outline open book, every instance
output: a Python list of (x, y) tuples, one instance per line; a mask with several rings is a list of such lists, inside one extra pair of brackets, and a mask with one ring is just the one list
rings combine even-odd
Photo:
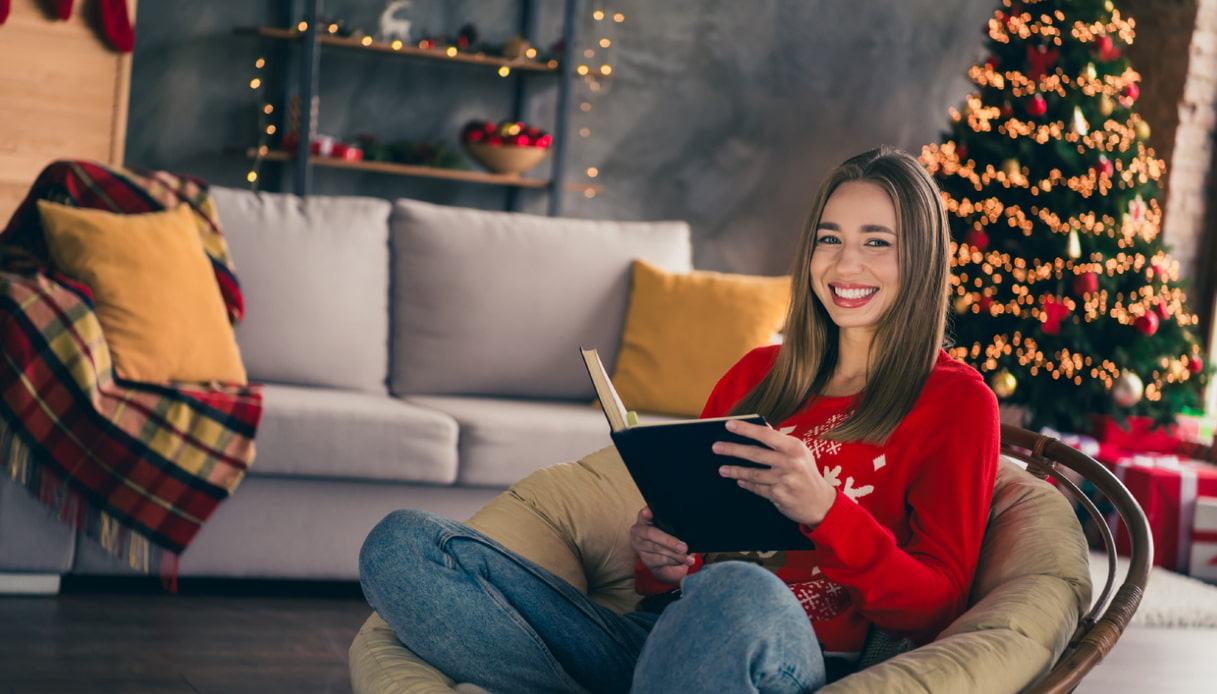
[(720, 477), (718, 470), (722, 464), (757, 466), (749, 461), (715, 454), (710, 446), (718, 440), (760, 445), (756, 441), (733, 434), (724, 427), (728, 419), (741, 419), (765, 425), (764, 417), (755, 415), (642, 423), (624, 407), (595, 349), (581, 349), (581, 353), (610, 427), (612, 440), (647, 504), (651, 509), (658, 527), (688, 544), (690, 552), (765, 551), (777, 550), (810, 549), (814, 546), (799, 530), (798, 524), (782, 515), (769, 501), (738, 486), (736, 480)]

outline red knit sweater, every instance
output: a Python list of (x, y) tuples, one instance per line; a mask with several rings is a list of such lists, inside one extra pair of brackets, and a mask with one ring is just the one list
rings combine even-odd
[[(781, 431), (802, 439), (815, 456), (819, 471), (839, 490), (837, 499), (820, 525), (803, 530), (816, 546), (808, 551), (709, 554), (700, 556), (692, 571), (714, 561), (742, 559), (761, 563), (791, 585), (806, 610), (827, 653), (849, 655), (860, 652), (870, 623), (891, 634), (927, 643), (965, 609), (990, 506), (1001, 439), (996, 399), (975, 370), (941, 353), (915, 406), (883, 445), (826, 441), (818, 435), (845, 419), (851, 397), (823, 398), (776, 427)], [(766, 374), (776, 359), (777, 345), (754, 349), (727, 372), (712, 392), (702, 417), (725, 416)], [(672, 589), (639, 563), (635, 588), (643, 596)]]

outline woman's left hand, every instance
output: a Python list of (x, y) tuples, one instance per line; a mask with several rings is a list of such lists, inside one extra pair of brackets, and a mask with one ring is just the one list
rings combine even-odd
[(713, 447), (715, 453), (739, 458), (768, 467), (758, 468), (726, 464), (719, 468), (720, 475), (737, 480), (739, 486), (768, 500), (784, 515), (794, 521), (813, 527), (822, 521), (836, 499), (837, 491), (820, 473), (812, 454), (801, 440), (768, 427), (737, 420), (729, 420), (726, 424), (727, 431), (758, 441), (762, 446), (725, 442), (716, 442)]

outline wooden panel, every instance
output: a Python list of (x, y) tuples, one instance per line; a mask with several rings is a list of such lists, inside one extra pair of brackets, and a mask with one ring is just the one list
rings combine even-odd
[[(39, 0), (12, 0), (11, 14), (0, 30), (0, 121), (4, 126), (0, 130), (0, 224), (2, 228), (36, 176), (51, 161), (62, 158), (89, 159), (110, 164), (122, 164), (126, 132), (131, 55), (113, 52), (86, 19), (94, 13), (97, 0), (78, 0), (68, 21), (50, 18)], [(130, 15), (134, 23), (136, 0), (128, 0)]]

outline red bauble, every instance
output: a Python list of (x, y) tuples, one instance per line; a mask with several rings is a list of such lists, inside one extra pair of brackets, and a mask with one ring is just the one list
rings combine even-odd
[(992, 298), (986, 295), (981, 295), (978, 301), (978, 306), (981, 312), (987, 313), (992, 303)]
[(1113, 41), (1109, 35), (1104, 34), (1096, 37), (1094, 41), (1094, 45), (1097, 52), (1102, 54), (1113, 49)]
[(966, 162), (968, 153), (967, 146), (960, 145), (956, 147), (956, 151), (958, 159), (962, 162)]
[(1086, 272), (1075, 276), (1073, 286), (1075, 294), (1081, 296), (1098, 291), (1099, 286), (1098, 275), (1093, 272)]
[(1160, 322), (1158, 315), (1151, 311), (1144, 314), (1135, 320), (1134, 326), (1143, 333), (1148, 336), (1152, 336), (1157, 332)]
[(1029, 78), (1037, 81), (1042, 78), (1055, 66), (1059, 53), (1059, 49), (1049, 49), (1045, 46), (1034, 46), (1028, 45), (1026, 51), (1026, 59), (1028, 66), (1026, 73)]
[(1110, 178), (1114, 173), (1114, 164), (1104, 155), (1100, 155), (1099, 159), (1094, 165), (1093, 169), (1098, 176), (1102, 178)]
[(987, 249), (989, 242), (989, 238), (983, 230), (973, 229), (966, 232), (964, 241), (978, 251), (983, 251)]
[(1131, 100), (1136, 100), (1139, 96), (1139, 85), (1135, 83), (1128, 83), (1122, 92), (1123, 96)]
[(1048, 295), (1044, 297), (1043, 315), (1042, 319), (1043, 325), (1042, 329), (1045, 334), (1050, 335), (1055, 335), (1059, 334), (1062, 320), (1070, 313), (1070, 309), (1062, 302), (1052, 295)]
[(1039, 94), (1034, 94), (1028, 101), (1026, 105), (1026, 110), (1028, 114), (1034, 117), (1039, 117), (1045, 114), (1047, 110), (1047, 105), (1043, 96)]
[(1154, 307), (1154, 311), (1163, 321), (1170, 318), (1168, 303), (1163, 299), (1159, 298)]
[(1188, 367), (1192, 374), (1199, 374), (1203, 369), (1203, 362), (1198, 356), (1192, 355), (1189, 360)]

